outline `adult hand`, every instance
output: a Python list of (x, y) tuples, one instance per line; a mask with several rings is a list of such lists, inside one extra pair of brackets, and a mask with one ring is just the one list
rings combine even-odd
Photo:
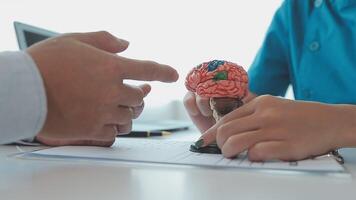
[(222, 152), (225, 157), (233, 157), (248, 149), (248, 156), (251, 161), (273, 160), (298, 160), (323, 154), (337, 148), (356, 145), (356, 135), (354, 134), (356, 129), (356, 107), (349, 105), (335, 105), (289, 100), (271, 96), (259, 96), (247, 104), (232, 112), (224, 117), (204, 134), (202, 136), (204, 146), (216, 141)]
[[(193, 122), (201, 132), (202, 133), (203, 133), (215, 124), (215, 120), (213, 117), (213, 113), (210, 107), (210, 99), (206, 97), (202, 97), (192, 92), (188, 92), (185, 96), (183, 101), (186, 109), (190, 117)], [(244, 104), (252, 100), (252, 99), (256, 97), (256, 95), (250, 92), (249, 92), (247, 96), (242, 100)]]
[(106, 32), (66, 34), (31, 46), (27, 51), (32, 57), (39, 69), (43, 78), (47, 95), (48, 111), (46, 121), (42, 130), (35, 138), (46, 145), (87, 145), (110, 146), (114, 141), (117, 134), (130, 131), (132, 119), (140, 114), (143, 108), (143, 98), (150, 92), (150, 86), (146, 84), (138, 87), (123, 83), (123, 79), (130, 79), (148, 81), (172, 82), (178, 80), (178, 74), (174, 69), (168, 66), (149, 61), (143, 61), (126, 58), (115, 54), (124, 51), (128, 46), (129, 42), (117, 38)]

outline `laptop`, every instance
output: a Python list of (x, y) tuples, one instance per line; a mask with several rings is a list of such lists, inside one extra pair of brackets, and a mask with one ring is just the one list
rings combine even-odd
[(27, 48), (36, 43), (49, 38), (52, 37), (56, 36), (60, 33), (58, 33), (41, 28), (27, 24), (15, 21), (14, 26), (18, 43), (19, 49), (23, 50)]

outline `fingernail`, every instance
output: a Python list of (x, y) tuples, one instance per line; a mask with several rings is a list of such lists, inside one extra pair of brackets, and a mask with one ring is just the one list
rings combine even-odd
[(202, 139), (200, 139), (194, 143), (195, 147), (197, 148), (201, 148), (204, 144), (204, 140)]
[(119, 38), (116, 39), (121, 43), (125, 44), (129, 44), (129, 41)]

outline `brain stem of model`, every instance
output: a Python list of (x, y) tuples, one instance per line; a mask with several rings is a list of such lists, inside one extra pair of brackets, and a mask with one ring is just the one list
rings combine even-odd
[(213, 111), (213, 115), (217, 122), (221, 117), (239, 107), (243, 104), (242, 99), (247, 95), (248, 91), (248, 76), (245, 70), (240, 66), (234, 63), (218, 60), (214, 60), (212, 61), (203, 63), (192, 69), (187, 75), (185, 85), (188, 90), (195, 93), (200, 96), (210, 98), (210, 106)]

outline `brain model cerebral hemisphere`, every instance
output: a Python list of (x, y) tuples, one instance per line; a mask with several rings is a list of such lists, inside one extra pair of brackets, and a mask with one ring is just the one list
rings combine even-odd
[(215, 60), (203, 63), (192, 69), (187, 75), (185, 85), (188, 90), (195, 93), (200, 96), (210, 98), (210, 105), (214, 115), (215, 119), (217, 120), (226, 114), (239, 107), (243, 104), (241, 100), (243, 98), (247, 95), (248, 91), (248, 76), (245, 70), (240, 66), (234, 63), (229, 62), (220, 60)]

